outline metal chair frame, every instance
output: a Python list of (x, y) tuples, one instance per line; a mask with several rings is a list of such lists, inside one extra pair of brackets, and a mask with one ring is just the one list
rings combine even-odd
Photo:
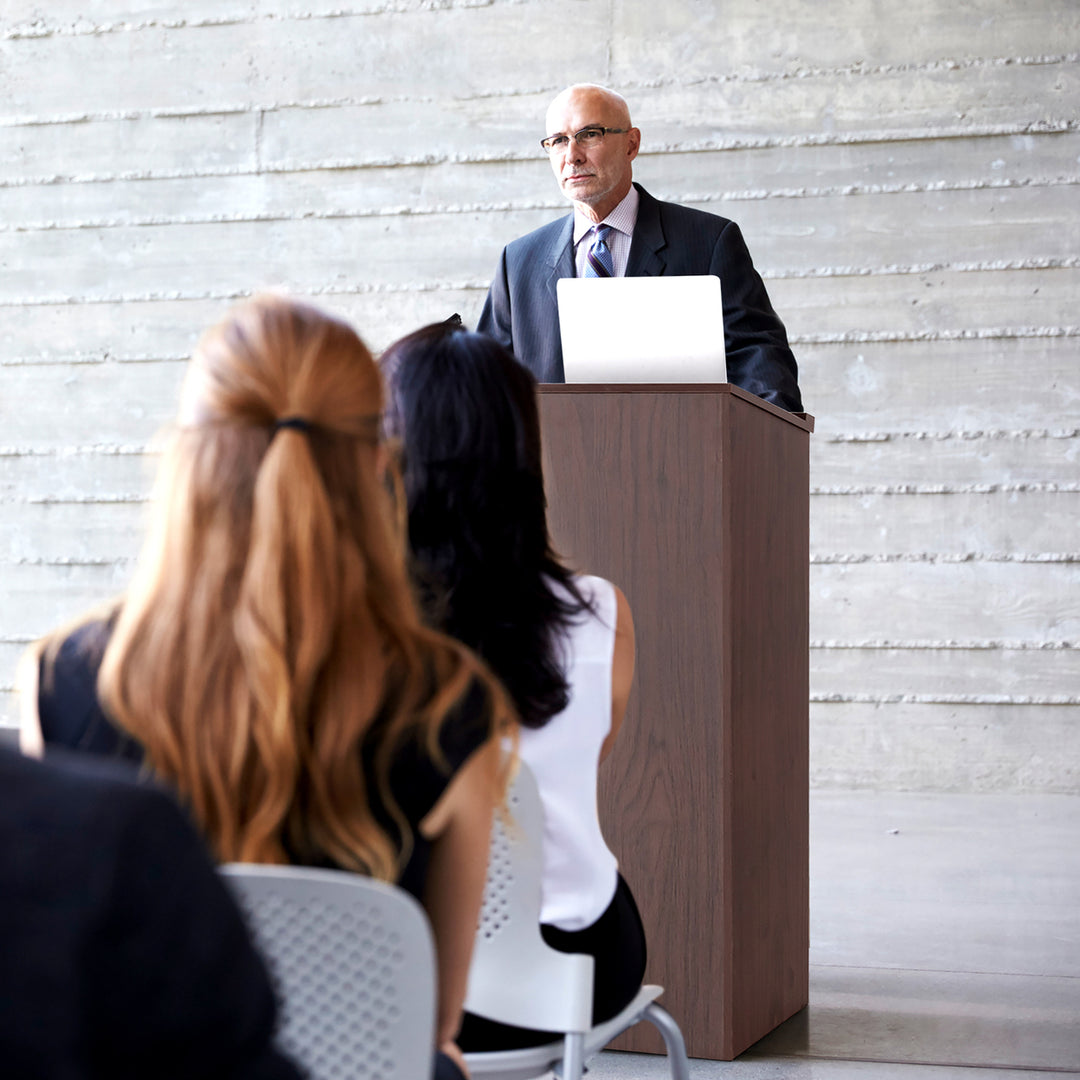
[(525, 764), (521, 762), (509, 793), (510, 819), (497, 818), (493, 830), (484, 900), (470, 971), (466, 1010), (496, 1022), (562, 1033), (562, 1039), (541, 1046), (509, 1051), (467, 1053), (465, 1057), (474, 1080), (528, 1080), (554, 1069), (566, 1080), (581, 1080), (586, 1062), (626, 1029), (646, 1019), (657, 1027), (666, 1045), (672, 1080), (689, 1080), (689, 1066), (683, 1037), (675, 1020), (655, 1002), (664, 989), (655, 985), (643, 986), (630, 1004), (615, 1018), (594, 1027), (591, 1023), (594, 958), (560, 952), (548, 946), (540, 934), (543, 811), (535, 778)]

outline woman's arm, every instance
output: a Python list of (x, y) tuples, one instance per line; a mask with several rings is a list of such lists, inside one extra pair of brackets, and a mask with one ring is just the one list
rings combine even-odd
[(424, 891), (423, 903), (433, 930), (437, 950), (438, 980), (437, 1046), (464, 1065), (454, 1041), (461, 1023), (470, 963), (484, 889), (501, 751), (497, 739), (491, 739), (472, 755), (459, 770), (437, 804), (419, 825), (419, 832), (433, 843)]
[(39, 674), (42, 648), (39, 642), (27, 650), (20, 659), (16, 675), (16, 684), (19, 700), (19, 747), (23, 754), (34, 757), (42, 757), (44, 750), (44, 744), (39, 713)]
[(612, 717), (610, 730), (602, 745), (600, 757), (601, 762), (610, 753), (622, 724), (629, 698), (634, 671), (635, 655), (634, 625), (629, 605), (622, 591), (616, 585), (616, 623), (612, 675)]

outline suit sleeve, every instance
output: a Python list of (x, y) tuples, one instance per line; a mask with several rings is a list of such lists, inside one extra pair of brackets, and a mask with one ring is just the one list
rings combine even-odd
[(300, 1073), (271, 1044), (276, 1006), (266, 970), (251, 944), (239, 912), (190, 825), (168, 797), (153, 790), (131, 787), (110, 801), (107, 813), (118, 842), (106, 909), (88, 968), (87, 1002), (92, 1018), (87, 1027), (102, 1074), (115, 1078), (200, 1076), (234, 1080), (299, 1080)]
[(797, 377), (797, 364), (788, 344), (786, 330), (771, 304), (763, 282), (755, 269), (739, 227), (733, 222), (727, 222), (713, 249), (709, 272), (721, 278), (723, 295), (726, 355), (729, 381), (789, 411), (801, 412), (803, 408)]
[(493, 338), (513, 352), (512, 317), (507, 262), (507, 254), (504, 247), (494, 278), (491, 283), (477, 326), (477, 330)]

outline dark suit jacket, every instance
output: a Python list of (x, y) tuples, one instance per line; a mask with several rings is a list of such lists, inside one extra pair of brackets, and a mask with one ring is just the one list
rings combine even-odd
[[(787, 342), (786, 330), (772, 307), (761, 279), (755, 269), (737, 224), (725, 218), (655, 199), (637, 184), (640, 200), (627, 268), (627, 276), (717, 275), (722, 281), (726, 353), (729, 381), (790, 411), (802, 411), (796, 363)], [(565, 382), (555, 288), (558, 279), (575, 276), (573, 249), (573, 213), (512, 242), (504, 250), (477, 327), (507, 346), (540, 382)]]
[(275, 1002), (265, 969), (250, 944), (240, 915), (183, 813), (165, 794), (119, 774), (117, 765), (94, 760), (41, 763), (0, 748), (0, 1071), (4, 1076), (58, 1080), (201, 1078), (244, 1080), (299, 1080), (300, 1073), (271, 1047)]

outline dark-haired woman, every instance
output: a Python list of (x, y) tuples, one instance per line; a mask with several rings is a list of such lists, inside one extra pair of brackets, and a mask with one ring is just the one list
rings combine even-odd
[[(545, 816), (542, 931), (549, 944), (564, 951), (595, 956), (594, 1024), (616, 1015), (636, 994), (645, 971), (644, 933), (634, 900), (602, 835), (597, 812), (597, 771), (618, 733), (628, 700), (635, 657), (630, 607), (616, 586), (599, 577), (573, 575), (553, 552), (547, 526), (535, 381), (502, 346), (451, 321), (423, 328), (390, 347), (381, 359), (388, 386), (387, 429), (401, 439), (411, 548), (430, 616), (439, 627), (477, 651), (501, 679), (517, 706), (521, 722), (519, 753), (537, 778)], [(467, 1014), (460, 1041), (465, 1050), (505, 1049), (547, 1041), (551, 1033), (509, 1028)]]

